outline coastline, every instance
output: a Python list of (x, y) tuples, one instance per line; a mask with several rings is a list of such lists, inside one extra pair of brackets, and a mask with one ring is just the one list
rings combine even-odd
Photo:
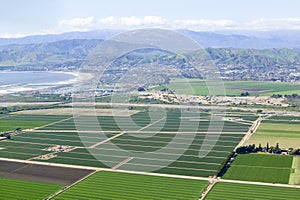
[(6, 71), (0, 71), (0, 73), (22, 73), (26, 72), (31, 73), (38, 72), (47, 73), (47, 72), (51, 73), (66, 74), (75, 76), (71, 78), (63, 81), (53, 82), (49, 82), (45, 81), (45, 83), (29, 83), (25, 85), (23, 84), (8, 84), (0, 85), (0, 95), (15, 94), (13, 93), (26, 92), (42, 90), (65, 85), (73, 84), (78, 80), (79, 72), (56, 71), (10, 71), (4, 70)]

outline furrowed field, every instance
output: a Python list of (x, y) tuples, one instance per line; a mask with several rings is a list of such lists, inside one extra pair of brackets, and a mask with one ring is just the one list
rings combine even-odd
[(126, 199), (141, 199), (148, 200), (157, 199), (198, 200), (202, 192), (207, 185), (206, 181), (193, 180), (174, 178), (160, 177), (154, 176), (130, 174), (113, 172), (98, 172), (72, 187), (54, 198), (55, 199)]
[(67, 116), (51, 116), (45, 115), (4, 115), (6, 116), (0, 118), (0, 132), (5, 131), (13, 131), (18, 128), (27, 129), (43, 126), (63, 119), (67, 117)]
[(218, 182), (213, 188), (205, 199), (208, 200), (222, 200), (226, 199), (235, 200), (247, 199), (258, 200), (264, 199), (265, 200), (295, 200), (299, 199), (300, 193), (300, 192), (299, 188), (290, 188), (270, 186), (255, 185), (245, 184), (227, 183), (223, 182)]
[(278, 183), (289, 184), (290, 175), (292, 172), (292, 168), (293, 156), (281, 155), (252, 154), (247, 154), (245, 155), (238, 155), (233, 163), (223, 177), (225, 179), (229, 179), (250, 181), (261, 182)]
[(53, 193), (54, 193), (63, 187), (64, 186), (53, 184), (36, 182), (21, 180), (2, 178), (0, 178), (0, 186), (1, 184), (0, 191), (0, 198), (3, 199), (44, 199)]
[(298, 156), (294, 156), (293, 159), (292, 168), (292, 172), (290, 176), (289, 184), (294, 185), (300, 185), (300, 157)]
[[(236, 145), (238, 144), (253, 121), (258, 117), (250, 113), (240, 112), (228, 112), (227, 116), (239, 118), (243, 121), (238, 122), (226, 121), (221, 120), (222, 116), (218, 118), (213, 126), (209, 128), (210, 113), (206, 111), (199, 113), (182, 114), (176, 110), (167, 112), (165, 121), (161, 122), (163, 120), (151, 121), (148, 112), (140, 112), (129, 116), (137, 126), (132, 126), (127, 124), (128, 117), (122, 116), (117, 119), (111, 116), (98, 116), (97, 118), (101, 127), (104, 132), (88, 131), (95, 130), (94, 124), (89, 123), (90, 118), (85, 116), (84, 132), (77, 132), (74, 119), (69, 116), (49, 115), (51, 123), (32, 132), (26, 132), (19, 135), (13, 136), (12, 140), (8, 140), (0, 142), (0, 156), (7, 158), (28, 159), (49, 162), (100, 167), (110, 167), (114, 166), (130, 157), (133, 159), (118, 168), (122, 169), (133, 170), (138, 168), (142, 171), (147, 168), (159, 168), (154, 172), (161, 173), (188, 175), (205, 177), (217, 174), (223, 166)], [(42, 150), (56, 145), (69, 145), (77, 148), (69, 152), (64, 152), (56, 153), (56, 157), (46, 160), (40, 160), (35, 158), (39, 156), (47, 154), (52, 152)], [(45, 120), (44, 115), (28, 115), (20, 114), (11, 116), (11, 120), (16, 119), (22, 119), (26, 118), (28, 121)], [(109, 144), (105, 143), (98, 145), (94, 145), (106, 139), (121, 133), (122, 134), (111, 140)], [(143, 157), (143, 153), (150, 153), (154, 155), (150, 158)], [(208, 149), (209, 153), (204, 153), (204, 156), (199, 156), (200, 148), (202, 152)], [(175, 158), (174, 162), (170, 162), (166, 165), (161, 163), (165, 163), (171, 158)], [(111, 145), (115, 145), (119, 150), (113, 150)], [(219, 131), (223, 131), (221, 135), (215, 134)], [(167, 146), (172, 141), (173, 146)], [(158, 151), (164, 147), (164, 152)], [(126, 130), (124, 133), (120, 130)], [(157, 127), (161, 127), (157, 131)]]

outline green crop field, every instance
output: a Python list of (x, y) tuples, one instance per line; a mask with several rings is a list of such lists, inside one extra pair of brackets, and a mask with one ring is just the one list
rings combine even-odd
[[(50, 153), (49, 151), (41, 150), (43, 149), (57, 145), (81, 146), (83, 146), (82, 142), (81, 142), (80, 138), (76, 132), (28, 132), (14, 136), (13, 136), (11, 140), (1, 141), (0, 144), (0, 157), (8, 158), (27, 159), (33, 158), (42, 155)], [(101, 141), (97, 137), (97, 133), (85, 133), (86, 137), (85, 138), (85, 143), (88, 144), (89, 139), (91, 145), (95, 143)], [(109, 137), (115, 133), (111, 133), (106, 135)]]
[(58, 121), (67, 117), (68, 116), (62, 116), (34, 115), (16, 115), (13, 114), (9, 115), (4, 116), (6, 117), (0, 118), (0, 132), (8, 131), (12, 131), (16, 129), (16, 128), (27, 129), (43, 126)]
[[(192, 113), (188, 113), (185, 115), (190, 115), (190, 119), (181, 119), (182, 114), (177, 111), (171, 111), (166, 113), (167, 117), (165, 122), (161, 127), (160, 131), (165, 132), (175, 132), (179, 131), (184, 132), (192, 132), (196, 129), (190, 126), (189, 126), (192, 122), (194, 126), (197, 126), (197, 132), (206, 132), (210, 125), (211, 115), (207, 112), (203, 112), (194, 114)], [(118, 131), (122, 130), (131, 131), (136, 131), (145, 126), (151, 123), (148, 112), (141, 112), (131, 116), (132, 120), (135, 124), (134, 125), (128, 124), (129, 117), (119, 117), (116, 119), (110, 116), (105, 116), (97, 117), (100, 126), (103, 131)], [(217, 130), (221, 130), (220, 129), (224, 132), (247, 132), (249, 127), (247, 123), (246, 124), (227, 121), (224, 122), (220, 120), (213, 119), (215, 123), (213, 127)], [(76, 130), (74, 119), (69, 119), (64, 121), (40, 128), (40, 130)], [(229, 114), (228, 117), (237, 117), (250, 122), (255, 120), (258, 117), (254, 115), (234, 114)], [(90, 122), (88, 117), (85, 116), (86, 120), (85, 124), (81, 124), (81, 128), (85, 128), (87, 130), (95, 130), (96, 126), (94, 123)], [(144, 129), (144, 131), (157, 131), (157, 123)], [(187, 125), (180, 125), (184, 123)]]
[(290, 175), (292, 172), (292, 167), (293, 157), (291, 156), (278, 155), (256, 154), (249, 154), (247, 155), (238, 155), (233, 163), (223, 177), (223, 178), (228, 179), (240, 180), (261, 182), (278, 183), (289, 184)]
[[(211, 147), (213, 149), (204, 157), (199, 157), (198, 155), (206, 134), (197, 134), (196, 136), (188, 146), (184, 147), (184, 144), (188, 141), (187, 136), (189, 135), (181, 134), (177, 134), (177, 142), (175, 149), (166, 146), (175, 136), (175, 134), (157, 134), (151, 137), (146, 137), (148, 133), (140, 133), (141, 138), (131, 136), (129, 133), (112, 140), (112, 144), (121, 149), (117, 150), (112, 149), (111, 145), (107, 144), (103, 144), (95, 148), (82, 149), (84, 148), (76, 149), (70, 152), (64, 152), (58, 153), (56, 157), (49, 160), (47, 162), (63, 163), (68, 164), (83, 165), (99, 167), (109, 167), (102, 163), (108, 163), (114, 166), (129, 157), (127, 156), (133, 157), (133, 159), (119, 168), (120, 169), (128, 170), (132, 169), (137, 170), (135, 166), (139, 166), (140, 170), (147, 169), (147, 167), (160, 166), (163, 162), (169, 160), (173, 155), (178, 157), (167, 166), (161, 166), (161, 169), (156, 171), (160, 173), (177, 174), (198, 176), (202, 176), (206, 177), (212, 175), (216, 175), (223, 166), (233, 149), (239, 142), (244, 135), (242, 134), (222, 134), (216, 141), (216, 145)], [(149, 153), (154, 151), (155, 153), (150, 160), (143, 157), (143, 153)], [(164, 146), (166, 152), (156, 152)], [(96, 159), (97, 155), (101, 156), (100, 162)], [(213, 136), (209, 142), (214, 142)], [(138, 155), (139, 152), (142, 155)]]
[(298, 156), (294, 156), (292, 166), (292, 172), (290, 176), (289, 184), (296, 185), (300, 185), (300, 157)]
[[(74, 119), (67, 119), (69, 116), (60, 117), (50, 115), (49, 118), (53, 121), (64, 119), (66, 120), (46, 126), (35, 132), (28, 132), (14, 136), (12, 140), (8, 140), (0, 142), (0, 156), (7, 158), (30, 159), (46, 162), (62, 163), (67, 164), (101, 167), (111, 167), (116, 165), (130, 156), (132, 160), (119, 168), (122, 169), (136, 169), (138, 165), (141, 171), (146, 168), (151, 167), (155, 167), (157, 173), (177, 174), (195, 176), (201, 176), (206, 177), (218, 174), (235, 147), (240, 141), (250, 126), (257, 116), (251, 113), (241, 112), (229, 112), (227, 116), (244, 120), (244, 124), (228, 121), (221, 121), (221, 115), (210, 128), (210, 115), (209, 111), (182, 113), (177, 110), (166, 111), (166, 119), (163, 124), (153, 123), (156, 121), (151, 120), (148, 112), (140, 112), (130, 117), (137, 126), (132, 126), (128, 124), (128, 117), (120, 117), (116, 119), (110, 116), (99, 116), (97, 118), (102, 128), (106, 132), (101, 134), (108, 138), (120, 133), (121, 129), (127, 132), (111, 141), (111, 144), (102, 144), (96, 147), (90, 148), (93, 145), (102, 141), (103, 137), (99, 137), (99, 133), (93, 132), (84, 132), (77, 134)], [(57, 156), (48, 160), (40, 160), (35, 157), (47, 154), (52, 152), (41, 150), (56, 145), (66, 145), (78, 147), (70, 152), (61, 152), (56, 154)], [(24, 115), (19, 114), (12, 116), (19, 119), (27, 119), (33, 122), (40, 119), (45, 122), (44, 116)], [(84, 117), (87, 122), (82, 126), (87, 127), (85, 130), (94, 129), (93, 124), (89, 123), (90, 117)], [(204, 152), (208, 151), (204, 157), (199, 157), (199, 152), (201, 148)], [(143, 154), (154, 153), (150, 159), (144, 157)], [(119, 150), (112, 150), (111, 145), (115, 145)], [(176, 157), (166, 164), (161, 164), (171, 159), (171, 157)], [(157, 133), (157, 125), (161, 127)], [(162, 148), (166, 152), (158, 152)], [(173, 146), (167, 146), (173, 141)], [(223, 133), (219, 136), (219, 131)], [(98, 161), (100, 155), (102, 158)]]
[(41, 126), (51, 123), (49, 122), (31, 121), (16, 121), (0, 120), (0, 132), (8, 131), (12, 131), (18, 129), (16, 128), (27, 129)]
[(259, 127), (256, 133), (252, 136), (248, 142), (248, 144), (256, 144), (256, 145), (260, 144), (264, 145), (268, 142), (270, 146), (275, 146), (277, 142), (278, 144), (279, 142), (280, 147), (285, 148), (299, 148), (300, 146), (299, 142), (300, 138), (300, 128), (299, 121), (299, 117), (287, 116), (274, 116), (267, 120), (264, 120), (260, 126)]
[[(223, 82), (225, 90), (227, 96), (238, 96), (244, 92), (248, 92), (252, 95), (270, 96), (273, 94), (287, 94), (300, 93), (299, 84), (295, 83), (287, 83), (269, 82), (247, 81), (225, 81)], [(209, 84), (211, 92), (209, 91), (205, 81), (197, 79), (172, 79), (169, 84), (168, 84), (153, 88), (156, 90), (160, 90), (164, 88), (168, 88), (168, 89), (173, 90), (178, 94), (204, 95), (220, 95), (224, 94), (221, 89), (219, 89), (220, 85), (217, 83), (211, 83)]]
[(256, 185), (240, 184), (232, 183), (218, 182), (220, 183), (216, 183), (216, 184), (205, 199), (208, 200), (225, 200), (223, 199), (238, 200), (244, 199), (259, 200), (263, 199), (266, 200), (298, 200), (300, 195), (300, 189), (298, 188), (290, 188), (282, 187), (268, 186)]
[(0, 198), (3, 199), (20, 199), (25, 200), (36, 199), (44, 199), (50, 195), (54, 193), (63, 187), (64, 186), (52, 184), (36, 182), (21, 180), (2, 178), (0, 178)]
[(135, 199), (151, 200), (156, 199), (198, 200), (202, 192), (207, 185), (206, 181), (193, 180), (152, 176), (110, 172), (98, 172), (72, 187), (54, 198), (55, 199), (102, 199), (100, 200)]

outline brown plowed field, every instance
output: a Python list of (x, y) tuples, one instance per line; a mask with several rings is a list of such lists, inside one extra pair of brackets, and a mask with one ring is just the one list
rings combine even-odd
[(5, 178), (11, 178), (25, 180), (41, 182), (57, 184), (63, 185), (67, 185), (72, 183), (82, 178), (92, 172), (94, 172), (91, 170), (79, 169), (60, 167), (40, 165), (15, 162), (7, 161), (0, 161), (0, 177)]

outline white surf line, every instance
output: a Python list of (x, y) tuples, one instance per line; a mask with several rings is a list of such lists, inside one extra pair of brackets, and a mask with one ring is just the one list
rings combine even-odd
[(128, 157), (128, 158), (114, 166), (114, 167), (111, 168), (113, 169), (117, 169), (123, 165), (127, 163), (133, 159), (133, 157)]
[(101, 170), (97, 170), (93, 171), (94, 172), (88, 174), (75, 182), (67, 186), (62, 189), (51, 195), (44, 199), (49, 200), (57, 196), (70, 188), (84, 180), (96, 173), (100, 171)]
[[(94, 148), (109, 141), (121, 136), (125, 134), (126, 133), (125, 131), (121, 131), (120, 133), (116, 135), (106, 139), (102, 141), (90, 146), (89, 148)], [(164, 117), (160, 119), (144, 127), (143, 127), (137, 131), (140, 131), (160, 121), (164, 119), (166, 117)]]

